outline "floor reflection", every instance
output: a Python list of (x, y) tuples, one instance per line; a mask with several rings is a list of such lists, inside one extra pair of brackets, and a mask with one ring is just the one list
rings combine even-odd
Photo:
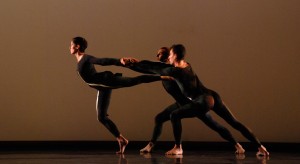
[(27, 163), (44, 163), (42, 164), (62, 163), (83, 164), (88, 163), (103, 164), (101, 163), (110, 164), (184, 164), (204, 163), (211, 164), (211, 163), (218, 164), (229, 164), (247, 164), (251, 163), (268, 164), (276, 163), (293, 164), (300, 164), (300, 153), (279, 153), (281, 152), (271, 153), (271, 157), (256, 156), (256, 152), (248, 152), (245, 154), (240, 155), (236, 155), (230, 151), (186, 151), (184, 155), (165, 155), (163, 151), (157, 151), (153, 153), (140, 154), (138, 151), (131, 150), (126, 152), (125, 154), (115, 154), (110, 151), (74, 151), (64, 152), (60, 151), (42, 152), (0, 152), (0, 163), (8, 163), (12, 164)]

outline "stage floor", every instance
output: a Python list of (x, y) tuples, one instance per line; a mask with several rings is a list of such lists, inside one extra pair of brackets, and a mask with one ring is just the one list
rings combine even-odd
[(150, 154), (141, 154), (136, 150), (130, 150), (126, 151), (124, 155), (116, 155), (112, 150), (102, 151), (96, 150), (90, 151), (84, 150), (86, 151), (14, 151), (7, 151), (9, 152), (1, 151), (0, 154), (0, 163), (18, 164), (23, 163), (28, 164), (53, 164), (51, 163), (59, 164), (63, 163), (82, 164), (88, 163), (90, 164), (94, 163), (109, 164), (172, 164), (179, 163), (192, 164), (196, 163), (215, 164), (233, 164), (231, 163), (240, 164), (259, 163), (266, 164), (264, 163), (277, 164), (300, 164), (300, 153), (274, 152), (270, 152), (271, 154), (269, 158), (261, 157), (260, 158), (256, 157), (255, 152), (246, 152), (244, 156), (243, 155), (237, 156), (231, 151), (185, 151), (183, 155), (177, 156), (165, 156), (163, 151), (156, 151)]

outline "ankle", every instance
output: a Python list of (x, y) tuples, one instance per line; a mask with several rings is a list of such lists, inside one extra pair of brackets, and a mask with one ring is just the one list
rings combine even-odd
[(244, 154), (245, 152), (245, 151), (242, 146), (243, 145), (241, 145), (238, 143), (237, 142), (235, 146), (236, 150), (235, 153), (238, 154)]
[(174, 148), (181, 149), (182, 149), (182, 145), (180, 144), (175, 144)]
[(240, 143), (236, 143), (235, 146), (240, 147), (241, 147), (241, 144)]
[(149, 142), (148, 144), (150, 147), (154, 147), (155, 144), (153, 142)]
[(258, 150), (257, 155), (260, 156), (269, 156), (270, 154), (267, 150), (263, 145), (260, 145), (260, 147), (258, 147)]
[(127, 142), (127, 139), (121, 135), (119, 135), (116, 139), (121, 142)]

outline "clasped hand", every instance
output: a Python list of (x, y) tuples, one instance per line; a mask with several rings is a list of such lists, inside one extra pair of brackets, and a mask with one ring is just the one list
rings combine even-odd
[(121, 64), (123, 64), (125, 66), (130, 66), (134, 64), (135, 63), (139, 62), (139, 60), (131, 57), (124, 57), (120, 59)]

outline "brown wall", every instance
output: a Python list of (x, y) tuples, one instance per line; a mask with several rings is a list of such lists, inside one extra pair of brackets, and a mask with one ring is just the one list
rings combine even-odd
[[(75, 59), (69, 55), (68, 47), (71, 38), (78, 35), (86, 37), (89, 42), (87, 52), (98, 57), (113, 57), (132, 56), (137, 58), (154, 60), (157, 49), (162, 46), (169, 46), (175, 43), (182, 43), (187, 47), (187, 59), (206, 86), (219, 92), (227, 104), (238, 119), (252, 129), (262, 142), (300, 142), (300, 131), (299, 124), (300, 116), (299, 105), (300, 89), (299, 85), (300, 39), (300, 0), (253, 0), (249, 1), (231, 0), (192, 0), (188, 1), (172, 0), (157, 1), (149, 0), (89, 0), (2, 0), (0, 8), (0, 45), (1, 49), (0, 82), (0, 140), (115, 140), (112, 136), (96, 119), (95, 104), (96, 92), (85, 85), (77, 75)], [(148, 140), (151, 135), (154, 116), (173, 101), (164, 91), (159, 81), (130, 88), (120, 89), (113, 92), (109, 114), (119, 127), (122, 133), (131, 140)], [(183, 119), (183, 141), (223, 141), (217, 134), (208, 129), (201, 121), (194, 119)], [(127, 76), (134, 76), (138, 74), (123, 68), (107, 67), (96, 67), (100, 70), (110, 70), (123, 73)], [(173, 140), (169, 121), (165, 126), (161, 140)], [(215, 118), (231, 130), (238, 140), (247, 141), (214, 114)]]

